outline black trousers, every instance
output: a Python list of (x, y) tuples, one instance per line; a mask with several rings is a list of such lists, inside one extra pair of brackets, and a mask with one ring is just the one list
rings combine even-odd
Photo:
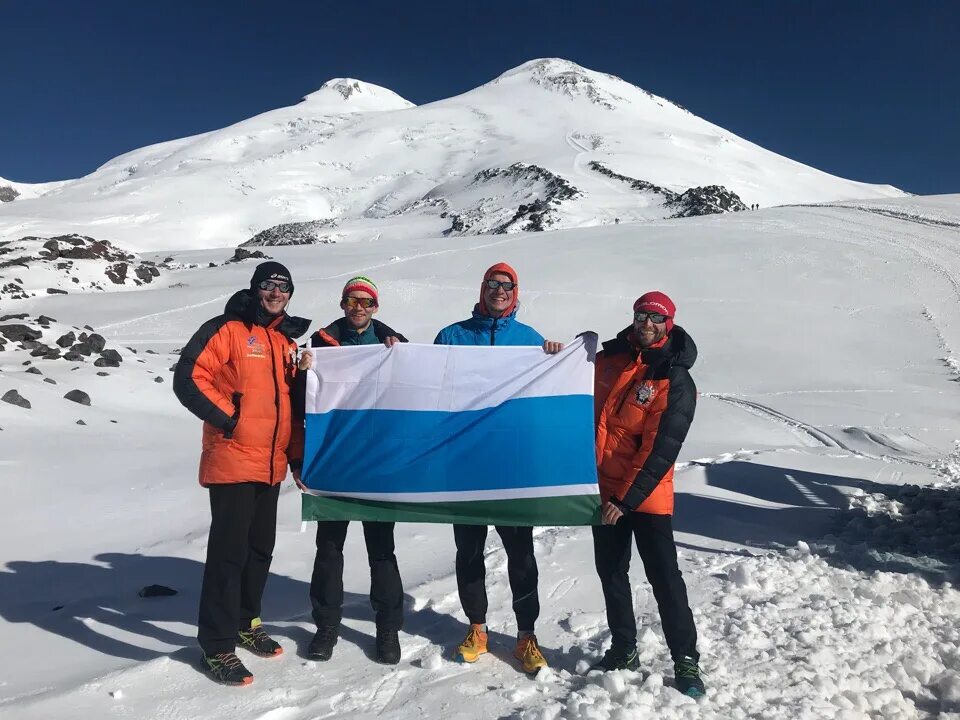
[(209, 486), (211, 520), (201, 592), (198, 625), (198, 642), (207, 655), (234, 651), (238, 630), (248, 628), (252, 620), (260, 616), (262, 596), (269, 572), (276, 535), (276, 520), (279, 486), (255, 482)]
[[(362, 522), (371, 576), (370, 601), (376, 616), (377, 628), (399, 630), (403, 623), (403, 589), (395, 553), (394, 536), (394, 522)], [(348, 521), (318, 521), (316, 543), (317, 549), (310, 589), (313, 619), (318, 626), (338, 626), (342, 620), (344, 559), (343, 551), (348, 525)]]
[[(495, 526), (507, 554), (508, 576), (513, 598), (513, 608), (516, 616), (518, 632), (533, 631), (540, 611), (538, 592), (538, 569), (534, 553), (532, 527)], [(470, 624), (485, 624), (488, 605), (485, 583), (484, 549), (488, 531), (488, 526), (454, 524), (453, 528), (456, 545), (456, 572), (460, 601)]]
[(603, 591), (609, 625), (615, 648), (628, 651), (636, 647), (637, 631), (628, 572), (632, 552), (631, 539), (635, 541), (648, 580), (657, 603), (666, 641), (675, 662), (686, 656), (698, 659), (696, 630), (692, 613), (688, 605), (687, 591), (678, 565), (676, 549), (673, 536), (671, 516), (629, 512), (624, 515), (615, 526), (593, 526), (595, 561)]

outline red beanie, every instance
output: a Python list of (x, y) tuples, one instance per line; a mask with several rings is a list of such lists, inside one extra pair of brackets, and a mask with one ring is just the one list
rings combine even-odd
[(500, 262), (487, 269), (484, 275), (481, 286), (479, 308), (481, 313), (485, 315), (490, 315), (484, 301), (485, 282), (495, 274), (504, 274), (510, 277), (513, 282), (517, 284), (514, 289), (512, 301), (502, 314), (501, 317), (505, 317), (511, 314), (515, 309), (518, 301), (519, 291), (517, 273), (509, 264)]
[(673, 329), (673, 321), (676, 311), (676, 307), (672, 300), (664, 293), (659, 291), (652, 291), (644, 294), (637, 299), (633, 306), (634, 313), (639, 311), (662, 314), (667, 316), (666, 329), (668, 333)]

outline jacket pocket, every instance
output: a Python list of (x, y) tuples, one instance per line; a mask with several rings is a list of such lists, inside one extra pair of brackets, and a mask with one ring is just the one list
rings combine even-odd
[(235, 407), (234, 413), (228, 421), (224, 428), (223, 433), (224, 438), (231, 439), (238, 424), (240, 419), (241, 409), (241, 399), (243, 394), (236, 390), (232, 395), (231, 399)]

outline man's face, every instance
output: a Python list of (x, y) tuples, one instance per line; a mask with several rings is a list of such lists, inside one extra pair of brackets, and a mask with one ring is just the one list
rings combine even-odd
[[(257, 293), (261, 305), (267, 313), (272, 316), (278, 315), (283, 312), (290, 300), (289, 283), (281, 281), (266, 280), (261, 282), (258, 288)], [(287, 292), (281, 291), (281, 287), (288, 288)]]
[[(370, 323), (373, 315), (377, 312), (378, 307), (372, 295), (362, 290), (352, 290), (341, 300), (341, 306), (344, 311), (344, 315), (351, 327), (359, 332), (365, 330)], [(370, 307), (364, 307), (365, 303)]]
[(633, 327), (635, 336), (640, 344), (641, 348), (648, 348), (656, 344), (666, 336), (667, 332), (666, 322), (668, 318), (662, 314), (650, 313), (643, 311), (637, 311), (634, 315)]
[[(485, 305), (487, 310), (491, 315), (500, 316), (512, 303), (516, 293), (516, 289), (510, 276), (504, 273), (495, 273), (489, 277), (488, 281), (484, 281), (483, 290), (483, 296)], [(511, 284), (511, 289), (507, 290), (501, 284), (491, 289), (489, 281), (493, 281)]]

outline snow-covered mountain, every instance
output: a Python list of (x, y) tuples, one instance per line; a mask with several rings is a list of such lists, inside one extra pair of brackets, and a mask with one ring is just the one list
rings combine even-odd
[(13, 201), (0, 203), (0, 239), (75, 233), (111, 241), (129, 250), (202, 248), (237, 245), (282, 224), (276, 235), (291, 236), (290, 223), (311, 223), (303, 242), (473, 234), (587, 226), (688, 215), (743, 207), (903, 196), (898, 189), (841, 179), (772, 153), (612, 75), (591, 71), (563, 59), (530, 61), (465, 94), (417, 107), (387, 89), (352, 79), (332, 79), (297, 105), (268, 112), (223, 129), (150, 146), (116, 157), (83, 179), (33, 186), (0, 181)]

